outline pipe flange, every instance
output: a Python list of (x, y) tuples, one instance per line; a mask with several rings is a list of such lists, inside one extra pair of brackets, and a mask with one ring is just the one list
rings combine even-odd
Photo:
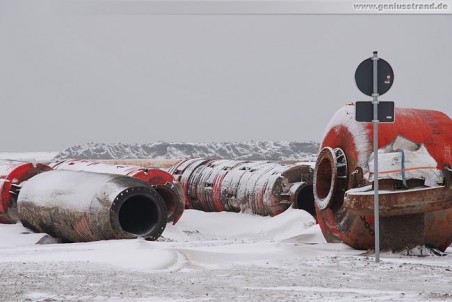
[(331, 206), (335, 198), (337, 192), (345, 192), (347, 180), (347, 160), (344, 151), (340, 148), (324, 147), (319, 154), (316, 163), (316, 168), (315, 168), (313, 184), (314, 188), (314, 197), (317, 207), (321, 210)]

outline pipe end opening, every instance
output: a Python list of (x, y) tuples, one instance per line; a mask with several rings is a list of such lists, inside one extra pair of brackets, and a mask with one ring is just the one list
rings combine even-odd
[(314, 177), (314, 194), (315, 202), (319, 209), (322, 210), (328, 207), (332, 207), (336, 208), (339, 207), (343, 199), (343, 193), (345, 192), (347, 185), (347, 161), (346, 156), (342, 149), (338, 148), (333, 149), (329, 147), (325, 147), (321, 151), (317, 159)]
[(156, 202), (148, 196), (142, 195), (136, 195), (128, 198), (123, 202), (119, 210), (118, 216), (120, 225), (123, 230), (129, 233), (140, 236), (145, 236), (152, 232), (159, 224), (160, 216), (159, 212), (160, 210)]
[(313, 185), (305, 185), (300, 191), (297, 195), (296, 200), (296, 208), (299, 209), (307, 211), (310, 214), (314, 217), (316, 217), (315, 207), (314, 204)]

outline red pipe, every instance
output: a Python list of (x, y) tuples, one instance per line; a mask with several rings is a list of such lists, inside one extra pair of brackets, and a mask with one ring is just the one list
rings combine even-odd
[[(314, 190), (317, 218), (322, 231), (327, 241), (332, 242), (342, 241), (355, 248), (362, 249), (374, 248), (373, 227), (374, 216), (358, 216), (342, 206), (346, 190), (368, 184), (362, 177), (368, 170), (368, 161), (373, 149), (373, 128), (372, 123), (359, 123), (355, 121), (355, 106), (351, 104), (340, 109), (333, 117), (328, 125), (320, 148), (321, 152), (317, 161), (316, 170), (314, 178)], [(401, 136), (418, 144), (424, 144), (430, 154), (437, 162), (437, 170), (443, 170), (446, 165), (452, 165), (452, 121), (446, 114), (437, 111), (400, 108), (395, 109), (395, 123), (379, 123), (379, 148), (390, 144), (397, 136)], [(427, 245), (444, 250), (452, 243), (452, 208), (425, 213), (425, 241)], [(331, 171), (335, 156), (341, 157), (341, 151), (345, 157), (345, 166), (342, 172), (338, 170)], [(337, 173), (345, 173), (344, 179), (335, 178)]]
[(51, 170), (49, 166), (43, 164), (22, 162), (18, 161), (0, 160), (0, 223), (15, 223), (18, 221), (17, 208), (17, 204), (16, 206), (18, 192), (23, 182), (41, 172)]

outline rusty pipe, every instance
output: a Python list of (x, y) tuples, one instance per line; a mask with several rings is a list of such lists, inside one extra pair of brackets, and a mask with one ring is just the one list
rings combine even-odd
[(61, 170), (80, 171), (100, 173), (107, 173), (130, 176), (144, 181), (150, 185), (160, 194), (164, 201), (167, 208), (167, 212), (168, 216), (167, 221), (175, 224), (181, 217), (184, 211), (185, 205), (185, 197), (180, 183), (176, 182), (171, 174), (163, 170), (156, 168), (145, 168), (140, 166), (116, 164), (98, 161), (84, 160), (66, 160), (49, 164), (56, 170)]
[(162, 233), (165, 228), (167, 215), (165, 205), (159, 194), (145, 182), (131, 177), (118, 175), (70, 171), (48, 171), (40, 174), (30, 179), (23, 185), (18, 198), (18, 209), (19, 217), (24, 226), (39, 232), (47, 233), (66, 242), (82, 242), (99, 240), (136, 238), (141, 236), (148, 240), (156, 240)]
[[(323, 234), (328, 242), (343, 242), (357, 249), (370, 249), (374, 247), (374, 232), (373, 228), (374, 218), (372, 212), (373, 196), (368, 192), (359, 192), (358, 188), (373, 185), (364, 176), (370, 172), (368, 162), (372, 153), (373, 129), (371, 123), (359, 123), (355, 121), (355, 107), (352, 103), (337, 111), (327, 127), (322, 141), (313, 179), (315, 204), (317, 219)], [(383, 227), (388, 231), (382, 237), (391, 237), (391, 233), (399, 236), (387, 245), (397, 245), (400, 238), (412, 236), (413, 241), (442, 250), (446, 249), (452, 241), (452, 206), (450, 198), (444, 192), (451, 189), (438, 187), (427, 190), (422, 179), (409, 179), (408, 184), (414, 191), (396, 191), (398, 180), (379, 179), (381, 190), (391, 184), (391, 188), (380, 194), (388, 194), (380, 197), (383, 207), (381, 211)], [(425, 147), (437, 164), (436, 169), (442, 170), (452, 163), (452, 120), (446, 115), (438, 111), (402, 108), (395, 108), (395, 123), (379, 124), (379, 148), (384, 148), (400, 137)], [(437, 193), (427, 195), (435, 200), (426, 200), (426, 191), (434, 191)], [(412, 231), (407, 227), (402, 221), (410, 221), (413, 225)], [(405, 227), (406, 232), (402, 233), (397, 230)]]
[(303, 202), (298, 198), (302, 196), (309, 197), (309, 191), (306, 195), (306, 190), (312, 189), (312, 170), (309, 166), (292, 162), (246, 161), (220, 160), (191, 159), (180, 162), (169, 170), (181, 183), (186, 195), (187, 207), (205, 211), (231, 211), (235, 212), (248, 211), (257, 214), (274, 216), (284, 211), (297, 200), (297, 206), (302, 209), (311, 209), (309, 213), (313, 214), (313, 198), (307, 198)]

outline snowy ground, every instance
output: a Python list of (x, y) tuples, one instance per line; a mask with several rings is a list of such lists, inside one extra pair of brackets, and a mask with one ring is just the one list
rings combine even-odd
[(177, 226), (169, 225), (158, 242), (148, 242), (141, 239), (68, 244), (35, 244), (45, 234), (33, 234), (20, 225), (0, 225), (0, 301), (309, 301), (424, 301), (429, 300), (452, 301), (452, 248), (448, 249), (446, 256), (412, 257), (384, 253), (380, 264), (376, 264), (373, 258), (342, 244), (326, 244), (312, 217), (302, 210), (290, 209), (284, 213), (274, 218), (232, 213), (206, 213), (187, 209)]

